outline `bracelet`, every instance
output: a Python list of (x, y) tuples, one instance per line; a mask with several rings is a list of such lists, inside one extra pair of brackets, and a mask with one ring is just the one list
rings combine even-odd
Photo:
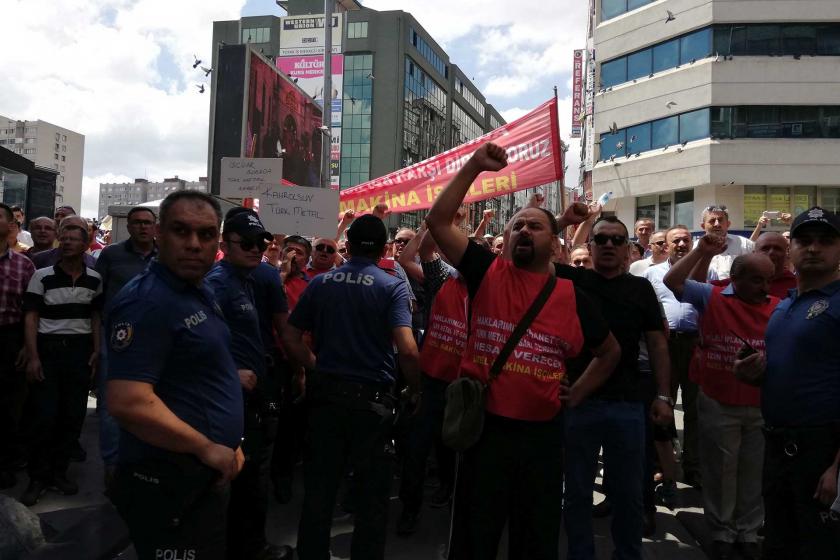
[(663, 401), (667, 403), (673, 408), (675, 407), (675, 402), (671, 397), (664, 395), (657, 395), (655, 399)]

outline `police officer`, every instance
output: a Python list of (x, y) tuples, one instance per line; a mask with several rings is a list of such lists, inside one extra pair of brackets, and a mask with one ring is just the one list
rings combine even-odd
[(234, 208), (227, 213), (224, 223), (221, 248), (225, 257), (207, 274), (207, 281), (219, 305), (231, 331), (231, 350), (242, 387), (244, 407), (244, 433), (243, 448), (245, 462), (242, 473), (232, 484), (228, 520), (228, 559), (272, 559), (289, 558), (293, 552), (290, 547), (276, 548), (268, 544), (265, 536), (268, 484), (268, 461), (271, 455), (274, 426), (268, 417), (268, 403), (271, 395), (267, 388), (265, 350), (260, 331), (260, 321), (256, 305), (253, 273), (260, 264), (262, 255), (272, 237), (264, 228), (258, 216), (252, 209)]
[(131, 280), (113, 300), (108, 312), (109, 352), (107, 399), (108, 410), (121, 426), (118, 464), (111, 498), (128, 526), (139, 559), (186, 558), (197, 560), (224, 559), (229, 483), (241, 470), (244, 460), (240, 446), (243, 430), (243, 406), (239, 375), (230, 351), (230, 331), (203, 277), (213, 265), (218, 246), (221, 212), (215, 198), (193, 191), (178, 191), (167, 196), (160, 206), (157, 236), (159, 255), (142, 274)]
[[(411, 393), (416, 396), (419, 382), (418, 351), (413, 337), (411, 311), (406, 283), (377, 267), (377, 263), (384, 253), (387, 232), (383, 222), (375, 216), (363, 216), (355, 221), (347, 231), (347, 247), (351, 258), (344, 266), (313, 278), (290, 316), (284, 338), (284, 346), (292, 358), (307, 369), (307, 397), (309, 401), (308, 435), (310, 439), (304, 462), (304, 480), (305, 494), (298, 535), (297, 551), (301, 560), (322, 560), (329, 557), (330, 527), (337, 492), (348, 459), (352, 465), (358, 493), (351, 558), (378, 560), (384, 557), (390, 478), (390, 463), (386, 448), (395, 402), (392, 392), (395, 381), (396, 359), (392, 348), (396, 346), (401, 367)], [(314, 354), (303, 342), (303, 331), (311, 331), (315, 342)]]
[(766, 560), (840, 558), (840, 516), (829, 509), (838, 494), (838, 465), (840, 461), (840, 347), (837, 343), (840, 324), (840, 217), (819, 207), (815, 207), (797, 216), (791, 227), (790, 259), (797, 272), (797, 289), (772, 312), (765, 335), (766, 355), (755, 353), (735, 362), (734, 371), (741, 378), (761, 383), (761, 407), (766, 426), (763, 489), (765, 512), (765, 540), (763, 553)]

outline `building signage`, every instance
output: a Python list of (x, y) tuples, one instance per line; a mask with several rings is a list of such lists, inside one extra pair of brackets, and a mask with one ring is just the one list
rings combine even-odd
[[(288, 16), (282, 18), (278, 56), (294, 56), (323, 55), (324, 49), (324, 16), (310, 15), (306, 16)], [(342, 52), (343, 22), (343, 14), (332, 15), (332, 54), (338, 54)]]
[(582, 126), (581, 114), (583, 111), (583, 88), (584, 53), (584, 49), (578, 49), (574, 51), (572, 81), (572, 115), (571, 138), (580, 138)]

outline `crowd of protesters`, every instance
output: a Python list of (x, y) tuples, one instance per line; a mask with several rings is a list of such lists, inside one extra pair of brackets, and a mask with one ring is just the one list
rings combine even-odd
[[(817, 206), (797, 216), (781, 215), (789, 233), (763, 232), (763, 219), (750, 239), (731, 234), (728, 209), (714, 204), (704, 209), (697, 240), (685, 224), (658, 231), (646, 217), (629, 227), (596, 205), (573, 204), (559, 217), (545, 210), (538, 194), (494, 236), (484, 235), (495, 214), (487, 210), (476, 231), (464, 231), (463, 199), (478, 174), (506, 166), (505, 150), (488, 143), (479, 149), (438, 197), (419, 230), (399, 229), (389, 237), (382, 204), (366, 217), (345, 213), (334, 237), (309, 238), (267, 231), (254, 210), (235, 207), (223, 216), (216, 198), (193, 192), (172, 193), (157, 212), (138, 206), (127, 215), (128, 239), (116, 244), (67, 206), (27, 222), (19, 209), (0, 205), (0, 487), (11, 488), (24, 468), (29, 479), (20, 501), (31, 507), (49, 490), (71, 495), (80, 491), (68, 474), (69, 462), (86, 460), (79, 442), (90, 390), (96, 397), (106, 492), (124, 520), (140, 558), (328, 559), (333, 506), (354, 513), (353, 559), (384, 559), (389, 498), (396, 466), (402, 508), (395, 533), (410, 539), (422, 522), (422, 507), (449, 508), (453, 519), (447, 558), (494, 560), (506, 526), (510, 559), (558, 559), (561, 523), (566, 529), (570, 560), (595, 557), (592, 517), (610, 515), (615, 559), (642, 558), (642, 539), (656, 534), (655, 506), (678, 508), (677, 482), (700, 489), (714, 559), (840, 559), (840, 344), (840, 217)], [(298, 461), (303, 460), (304, 497), (295, 547), (267, 542), (267, 501), (291, 502)], [(467, 444), (452, 444), (453, 430), (465, 438), (462, 398), (478, 386), (480, 421)], [(605, 501), (592, 504), (601, 457)], [(678, 401), (685, 425), (680, 439), (673, 418)], [(433, 496), (423, 495), (429, 473), (439, 480)]]

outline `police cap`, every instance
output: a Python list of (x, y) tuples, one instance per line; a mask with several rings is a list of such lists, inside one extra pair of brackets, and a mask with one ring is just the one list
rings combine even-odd
[(270, 233), (266, 231), (256, 212), (250, 209), (243, 209), (237, 212), (228, 212), (224, 222), (223, 231), (226, 233), (236, 233), (244, 238), (251, 239), (264, 239), (269, 242), (274, 238)]
[(388, 233), (383, 221), (379, 218), (372, 215), (365, 215), (358, 218), (352, 223), (347, 231), (347, 240), (354, 245), (368, 249), (383, 248), (387, 240)]
[(793, 221), (791, 229), (791, 237), (795, 238), (797, 235), (797, 230), (802, 226), (812, 224), (820, 224), (826, 226), (832, 230), (836, 235), (840, 235), (840, 217), (836, 214), (818, 207), (814, 207), (798, 215)]

